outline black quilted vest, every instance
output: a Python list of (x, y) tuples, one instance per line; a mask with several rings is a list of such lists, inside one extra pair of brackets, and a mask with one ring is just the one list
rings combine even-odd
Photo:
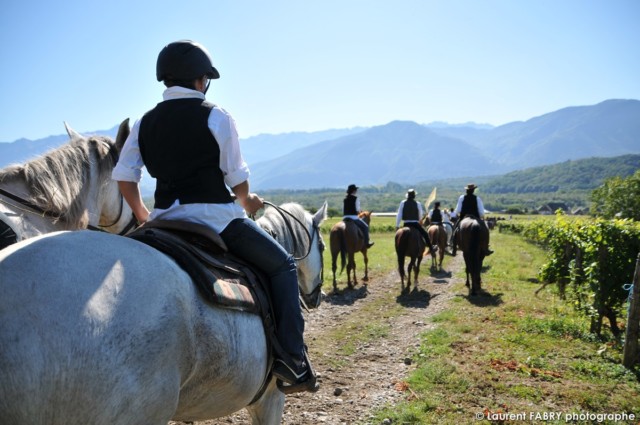
[(403, 207), (402, 216), (403, 221), (409, 220), (416, 221), (420, 220), (418, 207), (417, 202), (413, 199), (407, 199), (404, 203)]
[(460, 219), (461, 219), (468, 215), (472, 215), (479, 218), (480, 216), (478, 209), (477, 197), (473, 194), (466, 194), (463, 199), (460, 215)]
[(178, 199), (181, 204), (204, 203), (228, 203), (233, 201), (224, 181), (224, 176), (219, 167), (220, 159), (219, 146), (208, 126), (208, 117), (214, 105), (197, 98), (166, 100), (145, 114), (141, 121), (139, 135), (140, 152), (146, 167), (151, 176), (157, 179), (155, 194), (155, 208), (166, 209)]
[(442, 217), (441, 210), (439, 209), (435, 209), (432, 211), (431, 222), (438, 223), (442, 222)]
[(356, 209), (356, 201), (357, 197), (351, 194), (349, 194), (344, 198), (343, 205), (343, 215), (347, 216), (348, 215), (358, 215), (358, 211)]

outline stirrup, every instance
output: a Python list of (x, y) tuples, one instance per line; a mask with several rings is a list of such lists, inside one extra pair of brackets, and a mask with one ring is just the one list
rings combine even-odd
[(308, 379), (300, 383), (292, 384), (287, 384), (283, 381), (279, 379), (276, 379), (276, 383), (279, 390), (286, 395), (298, 392), (308, 391), (309, 392), (317, 392), (320, 387), (318, 383), (315, 374), (311, 374)]
[[(306, 391), (313, 392), (317, 392), (320, 388), (317, 382), (317, 376), (308, 357), (306, 344), (303, 350), (303, 362), (306, 366), (306, 371), (307, 379), (301, 382), (290, 383), (283, 381), (280, 377), (276, 376), (276, 382), (278, 389), (286, 395), (298, 392)], [(280, 360), (285, 367), (289, 368), (284, 361)]]

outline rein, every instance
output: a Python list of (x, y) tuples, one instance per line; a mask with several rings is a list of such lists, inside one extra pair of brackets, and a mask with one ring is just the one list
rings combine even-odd
[(55, 219), (59, 219), (62, 217), (49, 211), (43, 209), (39, 206), (13, 194), (1, 188), (0, 189), (0, 194), (9, 198), (23, 205), (24, 206), (29, 208), (38, 213), (51, 218)]
[[(0, 194), (28, 208), (42, 216), (51, 218), (55, 220), (60, 218), (63, 216), (51, 212), (31, 202), (12, 193), (0, 188)], [(120, 193), (120, 209), (117, 217), (110, 225), (98, 226), (88, 225), (87, 228), (89, 230), (107, 232), (103, 229), (106, 228), (111, 227), (118, 223), (122, 215), (123, 209), (123, 197)], [(118, 235), (125, 235), (130, 230), (137, 225), (137, 221), (134, 215), (132, 213), (132, 219)]]
[[(309, 232), (304, 223), (302, 223), (299, 219), (289, 212), (272, 203), (267, 201), (263, 201), (263, 203), (272, 207), (281, 215), (290, 233), (291, 233), (294, 246), (293, 254), (295, 254), (296, 250), (297, 243), (294, 234), (290, 221), (285, 217), (285, 213), (298, 223), (304, 230), (308, 238), (309, 242), (309, 247), (305, 255), (301, 257), (294, 257), (294, 260), (298, 261), (303, 259), (307, 257), (310, 253), (312, 248), (312, 241), (313, 237)], [(317, 227), (315, 225), (313, 230), (318, 231)]]
[[(294, 246), (293, 255), (295, 254), (297, 244), (291, 224), (285, 215), (286, 214), (294, 220), (304, 229), (309, 241), (309, 246), (305, 255), (301, 257), (294, 257), (294, 260), (298, 261), (307, 257), (310, 253), (313, 246), (313, 238), (304, 223), (302, 223), (299, 219), (289, 212), (272, 203), (264, 200), (263, 203), (272, 207), (281, 215), (290, 233), (291, 233)], [(320, 278), (320, 282), (308, 296), (312, 296), (321, 290), (322, 284), (324, 280), (324, 262), (321, 262)], [(319, 227), (313, 224), (315, 234), (316, 232), (318, 236), (318, 244), (322, 250)], [(300, 298), (301, 304), (308, 312), (309, 310), (302, 296)]]

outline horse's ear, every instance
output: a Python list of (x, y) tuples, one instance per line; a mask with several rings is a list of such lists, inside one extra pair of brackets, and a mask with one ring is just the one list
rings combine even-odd
[(123, 120), (119, 127), (115, 141), (117, 150), (120, 152), (124, 144), (130, 133), (129, 118), (125, 118), (127, 119)]
[(83, 137), (82, 135), (71, 128), (66, 121), (63, 121), (65, 128), (70, 139), (82, 139)]
[(314, 214), (313, 219), (314, 222), (316, 226), (319, 226), (323, 221), (327, 219), (327, 216), (328, 204), (326, 200), (325, 201), (321, 208)]

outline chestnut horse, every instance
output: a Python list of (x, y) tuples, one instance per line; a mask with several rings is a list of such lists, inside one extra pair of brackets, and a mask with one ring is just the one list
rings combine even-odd
[(466, 286), (469, 287), (469, 295), (476, 296), (481, 289), (481, 271), (485, 254), (484, 247), (488, 245), (488, 240), (489, 236), (487, 228), (478, 221), (481, 220), (473, 216), (468, 215), (461, 221), (457, 235), (457, 244), (463, 252), (463, 256), (466, 268)]
[(411, 286), (411, 272), (413, 269), (414, 275), (414, 286), (417, 286), (420, 266), (426, 246), (423, 237), (417, 229), (409, 227), (402, 227), (396, 231), (395, 238), (395, 246), (398, 263), (398, 269), (401, 279), (402, 289), (405, 290), (404, 281), (405, 276), (404, 267), (405, 256), (410, 258), (407, 270), (407, 285), (406, 289), (409, 290)]
[[(349, 260), (346, 262), (347, 272), (347, 283), (349, 288), (352, 289), (357, 285), (356, 272), (356, 268), (354, 256), (356, 252), (361, 252), (364, 258), (365, 272), (363, 279), (364, 283), (368, 281), (368, 266), (367, 245), (363, 233), (352, 220), (347, 220), (336, 223), (332, 228), (330, 232), (330, 245), (332, 261), (333, 283), (334, 291), (337, 291), (336, 273), (337, 265), (337, 256), (340, 252), (341, 260), (341, 274), (344, 269), (347, 256)], [(371, 212), (367, 211), (363, 211), (357, 216), (369, 225), (371, 217)], [(351, 278), (353, 275), (353, 283)]]
[[(431, 269), (437, 271), (442, 269), (442, 264), (447, 244), (447, 235), (444, 226), (440, 223), (436, 224), (432, 224), (428, 227), (427, 232), (429, 236), (430, 242), (432, 246), (431, 252), (432, 260), (432, 264)], [(439, 258), (440, 259), (436, 259), (436, 251)]]

